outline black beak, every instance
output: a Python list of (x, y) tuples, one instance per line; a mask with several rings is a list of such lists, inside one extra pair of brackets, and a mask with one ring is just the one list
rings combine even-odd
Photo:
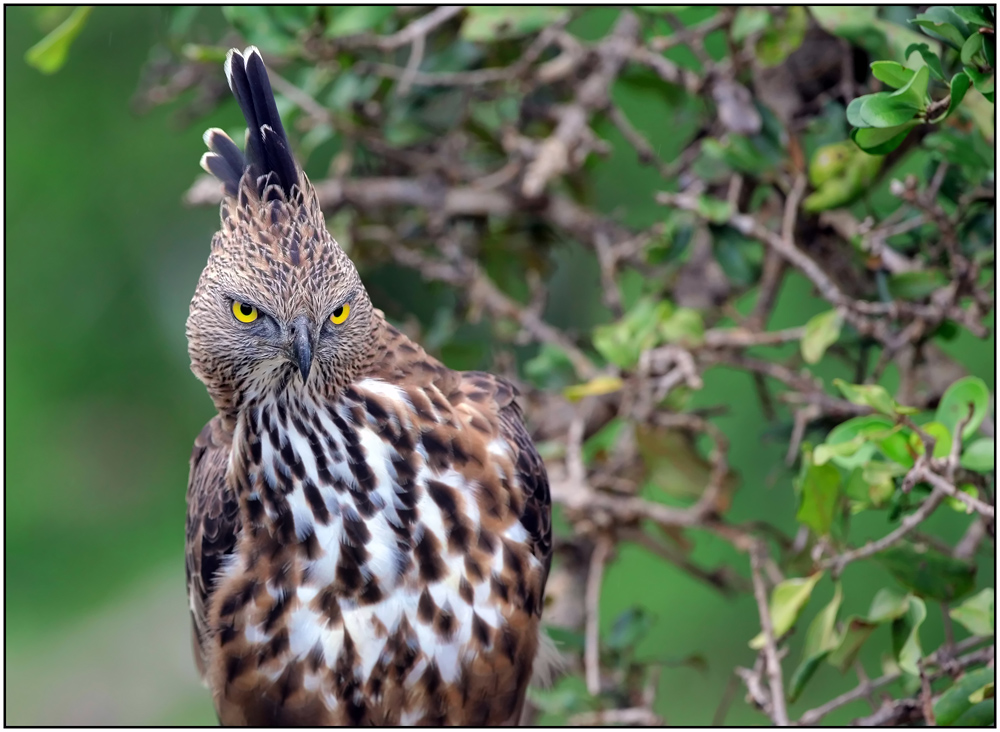
[(292, 323), (293, 341), (291, 347), (291, 353), (294, 362), (298, 367), (304, 383), (307, 379), (311, 368), (312, 358), (312, 347), (310, 337), (310, 322), (305, 316), (301, 316)]

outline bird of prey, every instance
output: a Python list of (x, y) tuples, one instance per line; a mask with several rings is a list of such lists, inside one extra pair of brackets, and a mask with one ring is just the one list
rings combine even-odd
[(218, 128), (206, 131), (202, 166), (224, 186), (220, 225), (191, 303), (186, 329), (192, 370), (205, 386), (218, 412), (197, 437), (191, 460), (186, 531), (187, 582), (197, 665), (211, 691), (219, 720), (225, 725), (517, 724), (532, 671), (544, 672), (553, 656), (540, 622), (552, 550), (549, 488), (545, 469), (525, 427), (512, 383), (489, 373), (452, 371), (387, 322), (373, 305), (353, 263), (327, 231), (315, 190), (292, 156), (262, 59), (254, 46), (228, 55), (224, 71), (248, 125), (244, 152)]

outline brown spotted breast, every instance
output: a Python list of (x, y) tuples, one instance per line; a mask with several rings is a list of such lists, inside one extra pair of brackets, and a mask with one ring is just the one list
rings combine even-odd
[(543, 594), (551, 553), (549, 493), (545, 470), (522, 424), (512, 385), (487, 373), (450, 371), (387, 324), (389, 339), (382, 359), (334, 401), (322, 403), (289, 391), (244, 407), (235, 429), (224, 489), (238, 499), (243, 525), (231, 559), (226, 562), (208, 605), (205, 653), (220, 720), (226, 724), (509, 724), (517, 722), (538, 646)]

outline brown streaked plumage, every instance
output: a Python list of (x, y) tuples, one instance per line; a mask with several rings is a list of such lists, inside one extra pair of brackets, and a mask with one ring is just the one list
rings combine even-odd
[(246, 155), (220, 130), (208, 130), (203, 166), (225, 186), (220, 229), (193, 298), (187, 328), (192, 370), (205, 385), (218, 411), (195, 442), (188, 493), (187, 568), (195, 654), (223, 724), (516, 724), (535, 661), (550, 662), (540, 620), (551, 553), (550, 500), (545, 468), (523, 424), (514, 386), (496, 375), (450, 370), (397, 330), (373, 307), (352, 262), (329, 235), (312, 186), (292, 158), (261, 58), (253, 48), (230, 52), (225, 71), (249, 126)]

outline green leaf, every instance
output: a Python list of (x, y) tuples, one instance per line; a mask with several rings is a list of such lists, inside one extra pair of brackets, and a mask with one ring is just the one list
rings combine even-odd
[(837, 468), (830, 464), (814, 465), (808, 468), (802, 481), (800, 493), (800, 504), (796, 517), (797, 521), (809, 527), (818, 536), (826, 536), (829, 532), (836, 513), (837, 500), (840, 492), (840, 473)]
[(881, 385), (856, 385), (850, 384), (841, 379), (834, 379), (834, 383), (849, 401), (856, 404), (869, 406), (877, 411), (890, 416), (900, 412), (900, 407)]
[(897, 273), (888, 278), (888, 287), (890, 295), (894, 298), (916, 300), (926, 297), (938, 289), (948, 284), (949, 280), (945, 274), (937, 269), (926, 269)]
[(913, 77), (915, 72), (894, 61), (876, 61), (871, 64), (872, 74), (878, 79), (894, 89), (898, 89), (907, 85)]
[(730, 134), (721, 139), (705, 138), (701, 144), (702, 152), (709, 158), (720, 161), (729, 167), (745, 173), (755, 173), (759, 174), (774, 167), (774, 161), (757, 145), (744, 135)]
[(981, 438), (968, 445), (961, 457), (960, 464), (963, 468), (981, 473), (989, 473), (995, 471), (995, 438)]
[(893, 151), (901, 144), (912, 128), (917, 126), (919, 122), (913, 121), (896, 127), (876, 129), (854, 129), (851, 133), (852, 140), (863, 150), (871, 155), (885, 155)]
[(982, 6), (974, 5), (957, 5), (951, 6), (953, 11), (963, 20), (968, 24), (981, 27), (994, 27), (994, 23), (990, 21)]
[(974, 33), (966, 39), (961, 48), (960, 54), (960, 58), (963, 64), (970, 65), (974, 64), (974, 58), (980, 51), (984, 49), (984, 39), (982, 35), (978, 33)]
[(806, 657), (798, 666), (793, 673), (789, 683), (789, 689), (787, 695), (787, 699), (789, 703), (794, 703), (799, 697), (807, 684), (823, 660), (827, 658), (832, 650), (825, 650), (816, 654)]
[(930, 75), (928, 67), (924, 66), (915, 72), (906, 85), (894, 92), (891, 96), (904, 100), (921, 110), (925, 107), (928, 100), (927, 95), (927, 91)]
[[(813, 460), (815, 465), (822, 465), (837, 458), (836, 464), (845, 467), (844, 462), (849, 461), (851, 467), (869, 460), (874, 451), (874, 446), (867, 442), (864, 436), (858, 435), (850, 439), (832, 444), (828, 442), (817, 446), (813, 453)], [(860, 459), (857, 453), (864, 447), (870, 448), (863, 452)]]
[[(933, 458), (940, 458), (947, 457), (950, 453), (952, 446), (953, 440), (951, 432), (946, 425), (939, 422), (930, 422), (921, 426), (921, 429), (931, 437), (935, 439)], [(911, 433), (909, 439), (911, 448), (915, 454), (920, 455), (924, 454), (924, 443), (916, 433)]]
[(899, 583), (923, 598), (950, 602), (969, 593), (974, 587), (976, 568), (974, 564), (956, 559), (923, 545), (903, 544), (885, 550), (876, 555), (876, 559), (894, 576)]
[(988, 699), (972, 706), (967, 710), (954, 722), (953, 726), (969, 728), (974, 727), (995, 727), (996, 723), (995, 703), (995, 699)]
[(325, 34), (326, 38), (337, 38), (372, 31), (379, 27), (383, 21), (395, 14), (395, 6), (357, 5), (359, 6), (338, 6), (332, 9), (332, 17), (326, 27)]
[[(835, 426), (826, 437), (826, 444), (833, 445), (852, 440), (856, 437), (862, 437), (866, 440), (877, 444), (885, 439), (890, 433), (894, 434), (903, 428), (895, 425), (892, 420), (879, 414), (867, 414), (860, 417), (854, 417)], [(845, 462), (833, 461), (844, 468), (853, 468), (858, 466)]]
[(950, 116), (958, 107), (964, 98), (972, 82), (970, 77), (966, 73), (960, 72), (953, 77), (950, 86), (950, 99), (948, 108), (943, 114), (932, 120), (932, 122), (939, 122)]
[[(818, 151), (810, 165), (810, 176), (814, 186), (821, 182), (816, 191), (803, 202), (803, 209), (810, 212), (815, 212), (848, 205), (869, 190), (872, 182), (883, 164), (883, 158), (862, 152), (850, 141), (845, 141), (836, 145), (828, 145)], [(837, 148), (846, 151), (846, 156), (842, 156), (843, 163), (835, 173), (838, 177), (828, 177), (834, 172), (833, 165), (829, 168), (822, 165), (829, 157), (839, 155), (833, 148)]]
[(524, 372), (526, 377), (539, 387), (545, 389), (557, 389), (576, 379), (572, 362), (563, 350), (557, 346), (544, 342), (540, 347), (537, 355), (524, 364)]
[(967, 673), (941, 695), (934, 705), (935, 720), (938, 726), (956, 726), (960, 719), (973, 706), (969, 699), (970, 695), (987, 684), (995, 681), (995, 671), (990, 668), (980, 668)]
[(587, 465), (592, 465), (604, 458), (612, 449), (626, 428), (634, 430), (633, 426), (626, 423), (623, 419), (615, 417), (584, 442), (582, 451), (584, 460)]
[(809, 5), (809, 10), (820, 26), (832, 34), (841, 35), (847, 28), (852, 30), (858, 27), (864, 27), (871, 23), (876, 18), (877, 10), (876, 6)]
[(851, 667), (861, 647), (878, 625), (865, 618), (853, 616), (847, 620), (845, 629), (839, 640), (837, 647), (833, 649), (827, 657), (827, 661), (842, 673)]
[[(891, 53), (891, 57), (899, 61), (905, 60), (904, 50), (915, 43), (927, 42), (926, 35), (887, 19), (876, 17), (871, 23), (873, 27), (882, 33)], [(869, 48), (869, 52), (873, 54), (872, 58), (878, 58), (884, 53), (881, 48)], [(938, 41), (929, 42), (931, 50), (939, 53)]]
[(875, 595), (870, 606), (867, 618), (871, 623), (878, 624), (895, 621), (903, 616), (908, 611), (909, 603), (909, 595), (903, 594), (893, 588), (882, 588)]
[(808, 18), (805, 8), (801, 6), (784, 6), (784, 17), (773, 21), (763, 33), (756, 44), (756, 60), (762, 67), (771, 67), (780, 64), (792, 53), (799, 48), (804, 40), (808, 24)]
[[(950, 496), (946, 498), (947, 505), (953, 510), (959, 513), (968, 514), (973, 513), (974, 509), (968, 504), (956, 497)], [(959, 486), (957, 490), (971, 497), (978, 497), (978, 491), (972, 484), (966, 483)]]
[(703, 195), (699, 195), (696, 202), (696, 210), (702, 217), (714, 223), (721, 224), (728, 222), (732, 215), (732, 210), (729, 202), (712, 197)]
[(960, 134), (946, 128), (928, 135), (923, 141), (924, 147), (935, 154), (935, 158), (970, 169), (969, 174), (978, 175), (980, 171), (993, 170), (992, 150), (979, 135)]
[(202, 63), (208, 63), (217, 64), (225, 62), (228, 49), (218, 46), (212, 46), (189, 43), (185, 43), (181, 50), (184, 57), (190, 60)]
[(979, 636), (992, 636), (995, 632), (995, 588), (986, 588), (967, 599), (963, 603), (949, 611), (950, 617), (968, 630), (971, 634)]
[(914, 676), (919, 676), (919, 668), (918, 663), (923, 656), (919, 636), (919, 628), (926, 618), (927, 613), (925, 603), (918, 598), (911, 595), (908, 599), (908, 606), (905, 614), (893, 621), (892, 632), (893, 651), (900, 667), (905, 672)]
[(914, 463), (916, 455), (910, 447), (908, 436), (909, 432), (900, 426), (884, 432), (873, 438), (881, 452), (889, 459), (907, 468), (911, 467)]
[(907, 468), (898, 464), (872, 460), (862, 466), (862, 477), (867, 486), (869, 500), (874, 506), (879, 507), (891, 498), (896, 489), (894, 478), (905, 473)]
[(602, 375), (596, 377), (585, 383), (566, 387), (563, 391), (564, 396), (571, 402), (576, 402), (588, 396), (597, 396), (616, 392), (620, 390), (624, 384), (623, 380), (619, 377), (607, 375)]
[(913, 43), (906, 48), (905, 57), (908, 61), (910, 54), (917, 51), (929, 69), (932, 76), (941, 81), (945, 80), (944, 74), (939, 56), (930, 49), (927, 43)]
[(821, 146), (814, 152), (809, 164), (809, 182), (815, 189), (830, 180), (841, 176), (845, 171), (852, 156), (858, 154), (856, 147), (845, 141)]
[(867, 95), (858, 97), (851, 101), (846, 109), (846, 116), (848, 123), (857, 128), (867, 128), (871, 126), (861, 117), (860, 110), (864, 103)]
[(877, 463), (873, 461), (853, 470), (850, 475), (845, 485), (845, 493), (852, 502), (851, 509), (854, 514), (871, 506), (879, 508), (889, 500), (895, 494), (895, 484), (890, 478), (887, 482), (880, 473), (877, 480), (871, 481), (872, 469), (869, 465), (884, 465), (884, 463)]
[[(816, 584), (822, 576), (823, 572), (817, 572), (809, 577), (788, 579), (776, 585), (772, 593), (769, 610), (775, 639), (780, 638), (791, 629), (809, 599), (812, 591)], [(749, 642), (750, 647), (756, 650), (763, 648), (765, 644), (765, 637), (762, 631)]]
[(661, 343), (659, 330), (660, 324), (673, 314), (673, 307), (666, 301), (655, 302), (649, 298), (643, 298), (620, 320), (611, 324), (597, 326), (593, 333), (593, 345), (605, 359), (623, 369), (629, 369), (636, 365), (642, 352)]
[(839, 581), (835, 583), (834, 595), (830, 602), (815, 616), (806, 633), (803, 655), (807, 657), (826, 651), (832, 650), (837, 644), (838, 640), (835, 628), (837, 615), (842, 601), (842, 586)]
[(985, 700), (995, 698), (995, 682), (990, 682), (968, 696), (971, 703), (976, 704)]
[(563, 716), (590, 709), (592, 698), (586, 688), (585, 682), (579, 675), (565, 674), (555, 682), (551, 688), (545, 689), (533, 686), (529, 688), (528, 694), (533, 704), (544, 713)]
[(745, 6), (740, 6), (734, 17), (730, 32), (733, 40), (738, 44), (751, 35), (767, 28), (771, 20), (771, 13), (764, 9)]
[(816, 364), (821, 360), (827, 348), (838, 340), (843, 320), (842, 316), (838, 310), (834, 309), (814, 316), (806, 324), (804, 334), (800, 343), (801, 352), (804, 360), (810, 364)]
[(52, 74), (59, 70), (65, 64), (71, 44), (83, 29), (92, 10), (92, 6), (78, 6), (66, 20), (25, 53), (25, 60), (29, 65), (46, 74)]
[(866, 95), (860, 110), (860, 116), (866, 122), (868, 127), (877, 128), (893, 128), (904, 124), (912, 120), (921, 108), (907, 96), (896, 96), (897, 92), (879, 92), (872, 94)]
[(837, 615), (842, 599), (842, 583), (836, 582), (833, 599), (814, 618), (807, 631), (802, 661), (793, 674), (790, 683), (788, 695), (789, 702), (795, 702), (819, 665), (839, 643), (835, 628)]
[(941, 399), (935, 415), (935, 420), (944, 424), (953, 435), (959, 422), (968, 415), (970, 404), (972, 407), (972, 417), (961, 432), (963, 441), (973, 436), (985, 417), (989, 401), (989, 391), (985, 382), (978, 377), (968, 376), (955, 381), (945, 392)]
[(935, 6), (930, 8), (924, 13), (919, 14), (910, 22), (921, 27), (928, 35), (942, 39), (959, 50), (969, 32), (968, 26), (950, 7), (942, 6)]
[(487, 42), (499, 39), (514, 38), (533, 33), (561, 19), (569, 12), (567, 8), (556, 6), (526, 6), (468, 6), (465, 20), (462, 25), (461, 34), (466, 40)]
[(660, 334), (663, 340), (668, 343), (680, 343), (690, 347), (696, 347), (704, 341), (704, 323), (700, 312), (690, 308), (677, 308), (672, 315), (660, 323)]
[(969, 66), (965, 66), (964, 71), (971, 79), (976, 89), (982, 94), (992, 101), (989, 95), (993, 94), (995, 86), (994, 74), (992, 71), (988, 72), (981, 72), (976, 68)]
[(623, 651), (638, 646), (648, 633), (653, 623), (652, 617), (640, 607), (631, 607), (620, 613), (613, 622), (610, 632), (605, 635), (604, 643), (608, 649)]
[(836, 640), (836, 646), (826, 659), (843, 673), (851, 666), (865, 641), (879, 625), (902, 618), (909, 610), (909, 597), (891, 588), (882, 588), (874, 597), (867, 617), (852, 616), (846, 623), (844, 633)]

